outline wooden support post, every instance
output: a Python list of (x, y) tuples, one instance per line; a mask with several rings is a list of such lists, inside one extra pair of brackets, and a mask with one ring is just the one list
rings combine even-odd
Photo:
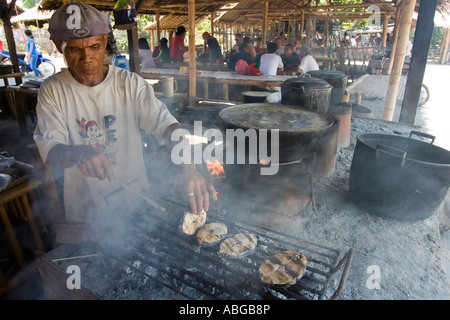
[(215, 32), (214, 33), (215, 26), (214, 24), (215, 12), (212, 12), (211, 15), (211, 36), (215, 37), (214, 36)]
[(196, 73), (195, 40), (195, 0), (188, 0), (188, 10), (189, 32), (189, 99), (191, 105), (196, 96)]
[(150, 47), (153, 53), (154, 49), (155, 39), (155, 35), (154, 30), (151, 30), (150, 33)]
[(268, 12), (269, 4), (268, 0), (265, 0), (264, 3), (263, 21), (262, 36), (262, 42), (264, 45), (267, 41), (267, 37), (268, 21)]
[(437, 0), (430, 0), (428, 1), (422, 1), (420, 5), (417, 23), (415, 31), (411, 62), (407, 79), (404, 98), (402, 105), (399, 121), (411, 124), (414, 124), (416, 114), (423, 80), (432, 36), (434, 28), (434, 18), (437, 4)]
[[(15, 0), (14, 0), (8, 5), (6, 0), (0, 0), (0, 11), (3, 15), (0, 17), (3, 23), (4, 30), (7, 43), (10, 55), (10, 59), (13, 66), (14, 72), (19, 73), (20, 69), (16, 48), (13, 31), (12, 30), (12, 25), (10, 20), (11, 16), (12, 10), (15, 6)], [(20, 78), (15, 78), (16, 85), (22, 84), (22, 78), (18, 77)]]
[(206, 101), (209, 97), (209, 91), (208, 82), (206, 79), (204, 82), (203, 80), (204, 88), (204, 98)]
[(447, 27), (443, 40), (442, 50), (441, 52), (440, 63), (442, 64), (446, 64), (447, 62), (448, 53), (450, 44), (450, 26), (448, 29)]
[(386, 71), (386, 74), (390, 76), (392, 69), (394, 63), (397, 45), (397, 41), (399, 32), (399, 21), (402, 10), (402, 7), (404, 3), (400, 3), (396, 10), (394, 28), (394, 34), (391, 38), (392, 43), (391, 52)]
[(387, 42), (387, 30), (390, 17), (390, 15), (385, 13), (383, 23), (382, 44), (384, 48), (386, 48)]
[(127, 30), (129, 49), (130, 67), (130, 71), (134, 72), (138, 74), (140, 73), (140, 59), (139, 55), (138, 36), (138, 31), (136, 26), (135, 26), (131, 29)]
[(224, 101), (229, 101), (229, 85), (226, 83), (224, 83), (223, 86), (223, 97)]
[(300, 29), (300, 37), (302, 37), (304, 30), (304, 24), (305, 18), (304, 20), (305, 14), (305, 10), (301, 10), (301, 14)]
[(399, 21), (399, 32), (397, 42), (397, 48), (392, 73), (390, 76), (388, 89), (385, 106), (383, 120), (392, 121), (398, 94), (398, 90), (402, 74), (407, 44), (409, 39), (409, 34), (411, 26), (412, 18), (414, 11), (416, 0), (401, 0), (404, 4)]
[(5, 208), (2, 204), (2, 206), (0, 206), (0, 219), (1, 219), (9, 239), (15, 255), (19, 265), (22, 269), (25, 265), (25, 259), (19, 243), (16, 236), (13, 228), (7, 216), (7, 213)]
[(160, 9), (158, 8), (156, 12), (156, 36), (157, 40), (156, 45), (159, 46), (160, 41), (161, 37), (160, 22)]

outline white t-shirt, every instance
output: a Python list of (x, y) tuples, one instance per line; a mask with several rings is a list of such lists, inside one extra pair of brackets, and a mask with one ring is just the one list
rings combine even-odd
[(310, 71), (319, 70), (319, 67), (315, 59), (310, 55), (307, 55), (302, 58), (300, 63), (298, 67), (299, 68), (301, 69), (303, 73), (306, 73)]
[(156, 64), (153, 59), (153, 55), (151, 50), (145, 49), (139, 49), (139, 55), (141, 63), (142, 68), (155, 68), (157, 67)]
[(270, 54), (271, 53), (266, 53), (261, 56), (260, 65), (260, 71), (265, 75), (277, 75), (277, 69), (279, 68), (283, 68), (284, 66), (282, 60), (280, 56), (274, 53)]
[[(36, 109), (38, 120), (34, 135), (34, 139), (44, 162), (46, 162), (49, 151), (57, 144), (71, 145), (90, 145), (102, 151), (113, 166), (115, 178), (127, 184), (133, 181), (133, 187), (141, 188), (144, 195), (149, 188), (143, 154), (143, 147), (140, 130), (153, 135), (163, 144), (163, 134), (168, 126), (178, 122), (169, 112), (164, 104), (156, 98), (152, 87), (141, 77), (124, 69), (109, 65), (108, 74), (103, 82), (93, 87), (83, 85), (74, 79), (68, 69), (47, 79), (40, 87)], [(64, 199), (66, 220), (80, 222), (97, 221), (103, 217), (108, 218), (109, 208), (121, 203), (117, 185), (106, 180), (84, 177), (77, 165), (64, 169)], [(120, 192), (123, 197), (130, 197), (130, 193)], [(109, 200), (110, 206), (106, 206)]]

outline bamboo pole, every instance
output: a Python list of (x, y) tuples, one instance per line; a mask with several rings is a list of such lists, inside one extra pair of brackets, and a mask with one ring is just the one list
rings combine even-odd
[(440, 63), (442, 64), (446, 64), (447, 61), (448, 51), (450, 43), (450, 27), (446, 29), (443, 45), (441, 55)]
[(302, 37), (304, 30), (304, 26), (305, 14), (305, 10), (302, 10), (301, 12), (301, 16), (300, 31), (300, 37)]
[(156, 16), (156, 30), (157, 40), (157, 44), (159, 47), (160, 39), (161, 39), (160, 32), (161, 32), (160, 29), (160, 11), (161, 10), (157, 9)]
[(393, 40), (392, 45), (390, 57), (387, 68), (386, 73), (388, 75), (392, 74), (391, 73), (395, 58), (396, 51), (397, 47), (397, 42), (399, 31), (399, 21), (402, 10), (403, 4), (405, 3), (401, 3), (397, 8), (395, 17), (394, 30), (394, 35), (390, 38)]
[(196, 96), (196, 68), (195, 45), (195, 0), (188, 0), (188, 10), (189, 32), (189, 98), (190, 104), (194, 104), (193, 103)]
[(382, 43), (384, 48), (386, 48), (387, 40), (387, 32), (388, 24), (390, 17), (389, 13), (384, 15), (383, 26)]
[(267, 41), (267, 37), (268, 21), (268, 14), (269, 4), (268, 0), (265, 0), (264, 3), (263, 21), (262, 38), (262, 42), (264, 45)]
[(405, 56), (406, 49), (409, 38), (409, 34), (411, 26), (412, 18), (417, 0), (403, 0), (404, 6), (399, 21), (399, 32), (397, 42), (397, 48), (392, 73), (389, 80), (389, 86), (386, 99), (383, 120), (392, 121), (396, 103), (399, 85), (400, 83)]
[[(4, 16), (1, 17), (1, 21), (3, 22), (3, 26), (6, 40), (10, 54), (10, 59), (13, 65), (14, 72), (20, 72), (20, 69), (18, 59), (12, 26), (10, 19), (11, 19), (11, 10), (15, 5), (15, 1), (11, 2), (8, 7), (6, 0), (0, 0), (0, 9), (4, 10)], [(22, 78), (15, 78), (16, 86), (22, 84)]]
[(214, 29), (215, 27), (214, 22), (215, 12), (211, 12), (211, 35), (213, 38), (215, 34), (214, 33)]

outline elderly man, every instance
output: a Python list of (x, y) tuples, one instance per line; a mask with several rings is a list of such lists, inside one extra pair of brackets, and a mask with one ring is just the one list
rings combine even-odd
[[(49, 165), (64, 169), (64, 203), (66, 222), (80, 223), (87, 226), (100, 224), (112, 217), (104, 197), (119, 188), (115, 180), (128, 183), (136, 179), (145, 192), (149, 189), (142, 147), (141, 130), (153, 135), (170, 150), (175, 145), (171, 140), (172, 133), (179, 127), (179, 123), (169, 112), (164, 104), (155, 97), (152, 87), (141, 77), (124, 69), (104, 64), (105, 49), (110, 28), (104, 15), (93, 7), (83, 3), (71, 2), (56, 10), (52, 17), (49, 26), (50, 38), (65, 58), (68, 68), (47, 79), (40, 87), (37, 108), (38, 124), (33, 135), (43, 161)], [(210, 195), (215, 201), (217, 195), (214, 189), (196, 170), (194, 164), (180, 165), (179, 180), (184, 199), (193, 213), (198, 213), (203, 209), (208, 211)], [(71, 241), (76, 242), (97, 238), (96, 230)]]

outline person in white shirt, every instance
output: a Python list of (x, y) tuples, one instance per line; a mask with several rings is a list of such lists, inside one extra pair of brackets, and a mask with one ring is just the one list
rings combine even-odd
[(301, 61), (298, 67), (298, 72), (304, 74), (310, 71), (319, 70), (319, 67), (315, 59), (310, 55), (309, 56), (309, 52), (308, 47), (304, 46), (299, 49), (299, 54)]
[[(136, 181), (143, 194), (148, 194), (150, 182), (147, 178), (147, 169), (142, 144), (141, 130), (154, 136), (170, 152), (174, 146), (171, 134), (181, 126), (162, 102), (155, 97), (152, 86), (136, 73), (104, 63), (107, 39), (110, 29), (104, 14), (88, 4), (71, 1), (54, 12), (48, 31), (59, 52), (63, 54), (68, 68), (47, 79), (40, 87), (36, 109), (38, 121), (33, 137), (43, 162), (51, 167), (64, 169), (64, 220), (60, 222), (67, 227), (60, 232), (70, 244), (88, 241), (99, 241), (106, 233), (98, 232), (111, 224), (113, 210), (106, 202), (106, 196), (117, 189), (116, 181), (122, 181), (126, 184)], [(210, 196), (217, 201), (215, 189), (200, 175), (194, 164), (180, 164), (178, 178), (180, 195), (193, 213), (208, 209)], [(78, 7), (81, 17), (78, 30), (66, 23), (74, 6)], [(125, 200), (119, 204), (130, 210), (134, 203)], [(121, 192), (122, 198), (129, 194)]]
[(267, 44), (267, 53), (261, 56), (260, 65), (259, 70), (265, 75), (277, 75), (278, 70), (282, 70), (284, 66), (281, 57), (275, 53), (277, 49), (277, 44), (273, 42), (271, 42)]
[(146, 38), (139, 38), (138, 42), (139, 46), (139, 55), (141, 63), (142, 68), (155, 68), (157, 67), (155, 62), (153, 58), (153, 54), (151, 49), (148, 43)]

